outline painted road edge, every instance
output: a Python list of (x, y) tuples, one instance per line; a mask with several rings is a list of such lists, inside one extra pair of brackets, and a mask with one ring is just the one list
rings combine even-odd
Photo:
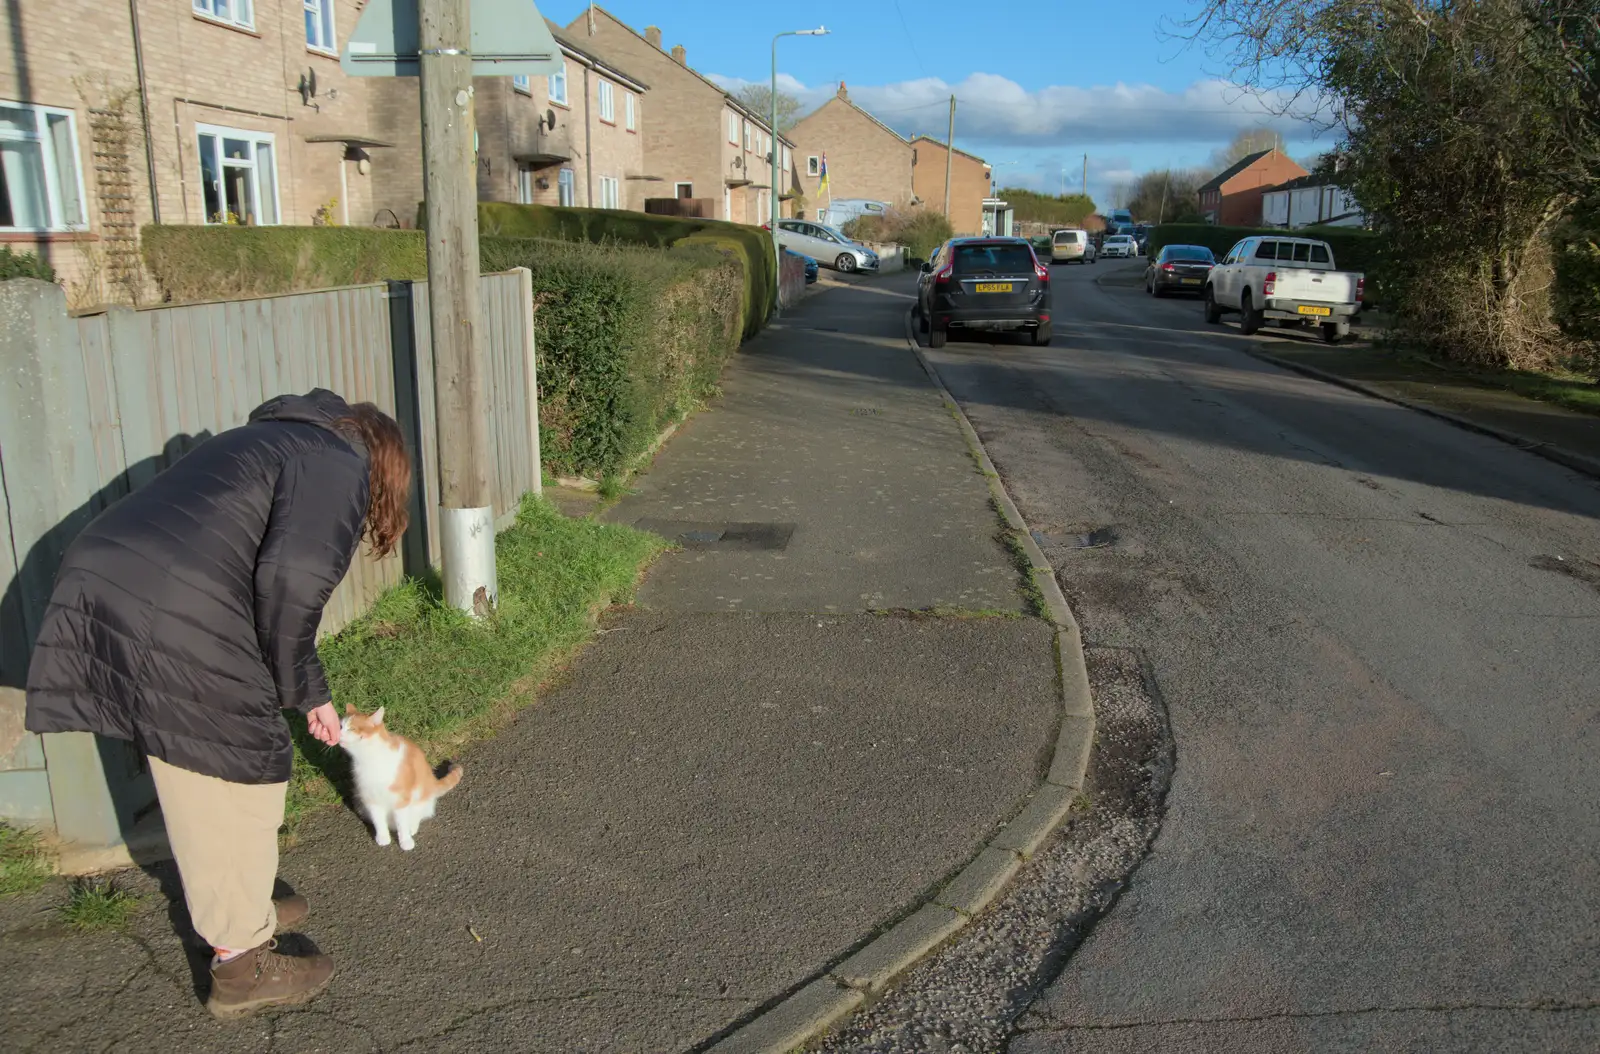
[(890, 984), (893, 979), (959, 931), (1000, 896), (1018, 870), (1066, 818), (1083, 787), (1096, 726), (1080, 628), (1048, 562), (1002, 482), (977, 433), (916, 341), (907, 315), (906, 342), (959, 427), (988, 484), (997, 509), (1028, 560), (1031, 578), (1043, 601), (1046, 618), (1055, 628), (1054, 654), (1062, 703), (1061, 724), (1048, 774), (1012, 820), (985, 843), (970, 862), (908, 915), (818, 977), (706, 1050), (706, 1054), (784, 1054), (806, 1045)]

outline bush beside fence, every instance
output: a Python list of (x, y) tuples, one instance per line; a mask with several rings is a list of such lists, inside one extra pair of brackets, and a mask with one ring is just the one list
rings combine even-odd
[[(532, 276), (539, 372), (541, 452), (551, 472), (601, 478), (626, 471), (664, 426), (682, 417), (712, 391), (722, 367), (739, 342), (747, 272), (712, 243), (686, 236), (678, 249), (491, 236), (481, 238), (480, 255), (485, 272), (527, 266)], [(426, 277), (425, 245), (423, 232), (329, 227), (213, 227), (149, 227), (143, 232), (146, 263), (161, 289), (177, 301), (277, 294), (378, 280)]]

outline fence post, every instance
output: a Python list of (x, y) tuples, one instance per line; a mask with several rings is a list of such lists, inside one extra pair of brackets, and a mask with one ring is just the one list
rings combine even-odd
[(537, 380), (535, 324), (536, 313), (532, 295), (531, 269), (519, 267), (514, 269), (518, 273), (522, 314), (522, 332), (525, 369), (526, 399), (533, 474), (531, 489), (536, 496), (542, 496), (542, 471)]
[(409, 524), (402, 541), (401, 551), (404, 573), (409, 577), (422, 577), (430, 571), (429, 544), (425, 511), (424, 451), (420, 410), (413, 282), (406, 280), (391, 280), (386, 283), (389, 306), (389, 323), (392, 352), (396, 419), (412, 452), (413, 476), (409, 506)]

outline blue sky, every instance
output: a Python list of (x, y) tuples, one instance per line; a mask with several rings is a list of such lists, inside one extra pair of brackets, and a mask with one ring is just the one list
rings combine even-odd
[[(1188, 0), (1035, 0), (1023, 5), (967, 0), (826, 0), (784, 5), (730, 5), (724, 0), (609, 0), (601, 5), (634, 28), (661, 26), (664, 46), (684, 45), (690, 66), (728, 87), (769, 78), (772, 34), (826, 25), (829, 36), (785, 38), (779, 43), (780, 86), (800, 96), (808, 109), (826, 100), (843, 79), (853, 100), (902, 133), (945, 136), (949, 95), (957, 95), (956, 145), (990, 161), (1001, 184), (1056, 190), (1081, 184), (1083, 155), (1088, 154), (1089, 190), (1103, 208), (1111, 206), (1114, 187), (1146, 169), (1201, 164), (1239, 130), (1266, 127), (1279, 133), (1290, 156), (1303, 158), (1329, 148), (1333, 140), (1304, 122), (1269, 116), (1260, 102), (1226, 81), (1226, 70), (1199, 48), (1172, 37), (1177, 22), (1194, 8)], [(541, 2), (542, 13), (565, 25), (588, 7), (582, 2)]]

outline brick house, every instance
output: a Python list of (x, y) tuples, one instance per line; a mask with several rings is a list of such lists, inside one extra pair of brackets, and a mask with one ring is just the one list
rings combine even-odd
[(824, 204), (818, 194), (821, 156), (827, 155), (829, 175), (828, 195), (835, 199), (870, 199), (905, 208), (913, 203), (913, 144), (850, 100), (844, 82), (839, 83), (836, 95), (796, 124), (787, 135), (795, 143), (796, 175), (807, 201), (817, 208)]
[[(661, 30), (653, 25), (640, 34), (598, 5), (584, 10), (563, 31), (576, 47), (650, 84), (651, 120), (643, 127), (643, 163), (653, 178), (648, 196), (709, 201), (714, 217), (749, 224), (765, 223), (771, 215), (770, 153), (775, 143), (768, 121), (687, 65), (685, 49), (680, 45), (663, 51)], [(792, 183), (793, 143), (779, 135), (775, 144), (780, 153), (781, 183)], [(780, 189), (780, 202), (790, 197)]]
[[(989, 197), (991, 187), (990, 166), (980, 158), (956, 147), (950, 166), (950, 222), (957, 235), (977, 235), (983, 231), (984, 200)], [(910, 141), (913, 151), (913, 192), (928, 208), (942, 210), (944, 205), (947, 150), (944, 143), (924, 135), (915, 137)]]
[(1261, 221), (1263, 195), (1268, 189), (1307, 174), (1306, 170), (1275, 148), (1248, 155), (1222, 171), (1200, 187), (1197, 193), (1199, 209), (1209, 222), (1226, 226), (1253, 226)]
[(12, 16), (0, 25), (0, 106), (7, 161), (0, 211), (0, 240), (18, 251), (37, 252), (55, 267), (75, 304), (131, 300), (148, 294), (138, 262), (137, 231), (145, 223), (308, 224), (321, 219), (364, 224), (373, 218), (372, 172), (382, 170), (385, 153), (369, 128), (368, 94), (372, 79), (347, 77), (340, 69), (337, 49), (359, 14), (358, 0), (137, 0), (129, 4), (60, 0), (52, 3), (13, 3)]
[[(643, 211), (651, 176), (644, 170), (643, 132), (646, 85), (577, 46), (557, 24), (549, 24), (563, 55), (563, 71), (549, 76), (474, 77), (474, 113), (478, 135), (477, 182), (479, 200)], [(376, 204), (405, 227), (414, 224), (423, 190), (418, 79), (378, 78), (370, 92), (373, 132), (397, 147), (377, 181)]]

